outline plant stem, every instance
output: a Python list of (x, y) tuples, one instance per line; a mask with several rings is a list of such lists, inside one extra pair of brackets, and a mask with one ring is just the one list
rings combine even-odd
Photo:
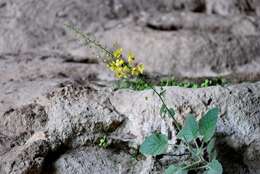
[(64, 25), (67, 27), (83, 38), (86, 43), (86, 45), (90, 43), (94, 45), (96, 47), (100, 49), (112, 57), (114, 57), (114, 55), (108, 50), (100, 44), (94, 40), (90, 39), (90, 37), (86, 36), (88, 35), (82, 32), (77, 28), (67, 23)]
[(205, 169), (209, 166), (205, 165), (203, 166), (197, 167), (195, 166), (188, 169), (190, 170), (194, 170)]
[(203, 162), (200, 160), (196, 162), (195, 162), (190, 165), (186, 166), (182, 168), (184, 170), (189, 169)]
[(166, 104), (160, 93), (158, 93), (156, 89), (155, 89), (153, 85), (152, 85), (148, 82), (143, 79), (141, 80), (143, 80), (148, 84), (151, 89), (155, 92), (165, 107), (167, 111), (171, 116), (173, 119), (174, 126), (177, 131), (177, 133), (181, 130), (180, 126), (179, 126), (177, 121), (174, 117), (174, 114), (173, 116), (170, 110)]

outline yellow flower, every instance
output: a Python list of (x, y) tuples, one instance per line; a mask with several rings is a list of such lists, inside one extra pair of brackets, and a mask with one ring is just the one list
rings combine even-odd
[(138, 76), (143, 73), (144, 69), (144, 65), (142, 64), (141, 64), (137, 66), (132, 68), (131, 74), (134, 76)]
[(119, 67), (123, 65), (125, 63), (123, 59), (117, 59), (115, 63), (116, 66)]
[(121, 48), (116, 49), (113, 53), (113, 56), (118, 59), (122, 56), (123, 49)]
[(134, 62), (135, 58), (134, 54), (131, 52), (129, 52), (127, 56), (128, 60), (128, 63), (131, 64)]
[(131, 73), (133, 76), (138, 76), (139, 75), (139, 71), (138, 71), (137, 67), (133, 67)]
[(143, 74), (144, 69), (144, 65), (142, 64), (141, 64), (137, 66), (137, 68), (141, 75), (142, 74)]
[(127, 74), (128, 74), (132, 71), (131, 70), (128, 66), (124, 66), (123, 68), (123, 72)]
[(128, 78), (127, 73), (126, 73), (121, 69), (123, 68), (121, 68), (117, 69), (117, 71), (115, 72), (115, 76), (118, 78), (127, 78), (127, 76)]
[(112, 62), (107, 64), (107, 66), (111, 71), (115, 71), (117, 67), (114, 61), (112, 61)]
[[(127, 58), (128, 61), (127, 62), (123, 59), (122, 54), (123, 49), (121, 48), (119, 48), (113, 52), (113, 55), (114, 57), (106, 62), (107, 66), (110, 70), (114, 72), (116, 78), (129, 78), (132, 76), (138, 76), (143, 73), (144, 69), (144, 65), (142, 64), (138, 64), (140, 65), (133, 66), (135, 58), (134, 54), (130, 52), (128, 53)], [(114, 58), (116, 59), (113, 59)]]

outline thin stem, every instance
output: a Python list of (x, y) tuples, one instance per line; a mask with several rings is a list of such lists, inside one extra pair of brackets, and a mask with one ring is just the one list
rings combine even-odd
[(200, 169), (204, 169), (208, 168), (208, 165), (203, 165), (205, 166), (196, 167), (192, 167), (188, 169), (191, 170), (195, 170), (196, 168), (196, 170)]
[(197, 142), (194, 138), (194, 144), (195, 144), (197, 149), (200, 149), (200, 147), (199, 147)]
[(88, 35), (82, 32), (77, 28), (67, 23), (64, 25), (67, 27), (83, 38), (87, 44), (90, 43), (92, 44), (103, 51), (107, 54), (113, 57), (114, 57), (113, 53), (112, 53), (100, 44), (98, 43), (94, 40), (90, 39), (90, 37), (86, 36)]
[(186, 166), (182, 168), (183, 170), (192, 168), (192, 167), (196, 166), (201, 163), (203, 162), (200, 160), (196, 162), (195, 162), (190, 165)]
[[(196, 140), (194, 138), (194, 143), (196, 147), (197, 150), (201, 151), (201, 146), (200, 148)], [(203, 153), (202, 156), (200, 152), (199, 156), (197, 156), (200, 160), (205, 161), (203, 157)]]
[(170, 110), (166, 104), (160, 93), (158, 93), (156, 89), (155, 89), (153, 85), (152, 85), (148, 82), (147, 82), (143, 79), (149, 86), (157, 95), (165, 107), (167, 111), (171, 116), (173, 118), (174, 126), (176, 129), (178, 133), (181, 129), (179, 126), (177, 121), (175, 120), (174, 115), (173, 116)]
[[(204, 144), (204, 142), (203, 140), (200, 148), (200, 149), (203, 153), (204, 153), (204, 152), (207, 147), (203, 148)], [(203, 156), (204, 155), (201, 155), (201, 159), (206, 162), (207, 162)]]

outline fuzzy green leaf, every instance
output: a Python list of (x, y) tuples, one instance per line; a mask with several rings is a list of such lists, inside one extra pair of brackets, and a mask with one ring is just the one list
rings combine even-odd
[(192, 141), (198, 137), (199, 127), (195, 117), (191, 114), (185, 119), (184, 125), (180, 132), (179, 132), (177, 136), (178, 138), (186, 140), (187, 142), (191, 142)]
[(162, 154), (166, 152), (168, 145), (168, 140), (166, 135), (158, 133), (155, 133), (145, 138), (145, 140), (141, 146), (140, 148), (140, 152), (145, 155), (150, 155), (154, 156)]
[(209, 159), (211, 160), (215, 160), (217, 157), (217, 152), (215, 148), (209, 155)]
[(214, 150), (215, 146), (215, 140), (217, 139), (214, 138), (212, 139), (211, 139), (207, 146), (207, 153), (209, 154)]
[(223, 173), (223, 169), (221, 164), (218, 160), (214, 160), (208, 164), (208, 170), (204, 173), (207, 174), (221, 174)]
[(165, 171), (165, 174), (186, 174), (189, 172), (186, 170), (184, 170), (180, 167), (174, 165), (170, 165)]
[(207, 142), (212, 138), (215, 132), (217, 120), (218, 118), (219, 110), (218, 108), (214, 108), (210, 110), (200, 119), (199, 124), (199, 131), (202, 136), (204, 141)]
[(217, 153), (215, 149), (215, 143), (216, 139), (214, 138), (212, 139), (211, 139), (207, 146), (207, 152), (210, 160), (212, 160), (216, 159), (217, 155)]

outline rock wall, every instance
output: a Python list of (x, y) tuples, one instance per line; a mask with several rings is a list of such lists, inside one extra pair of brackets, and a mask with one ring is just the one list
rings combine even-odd
[[(161, 118), (159, 114), (160, 102), (150, 89), (139, 92), (128, 90), (113, 91), (113, 74), (105, 69), (101, 61), (93, 50), (86, 47), (76, 39), (74, 34), (63, 25), (67, 22), (73, 24), (85, 32), (89, 32), (109, 48), (116, 42), (128, 51), (136, 53), (137, 61), (145, 65), (146, 72), (149, 77), (174, 76), (181, 78), (200, 78), (220, 76), (228, 77), (235, 81), (248, 81), (244, 83), (197, 89), (188, 89), (176, 87), (167, 87), (167, 103), (176, 109), (177, 118), (181, 123), (189, 111), (196, 114), (198, 118), (210, 108), (216, 106), (222, 110), (217, 129), (217, 144), (219, 156), (224, 168), (224, 173), (256, 174), (260, 173), (260, 129), (260, 82), (260, 3), (256, 0), (101, 0), (0, 0), (0, 164), (0, 174), (77, 173), (110, 173), (161, 173), (170, 162), (179, 159), (153, 158), (143, 158), (137, 151), (145, 136), (156, 130), (174, 135), (170, 141), (175, 142), (175, 132), (169, 120)], [(108, 149), (99, 148), (97, 144), (101, 136), (107, 136), (111, 145)]]

